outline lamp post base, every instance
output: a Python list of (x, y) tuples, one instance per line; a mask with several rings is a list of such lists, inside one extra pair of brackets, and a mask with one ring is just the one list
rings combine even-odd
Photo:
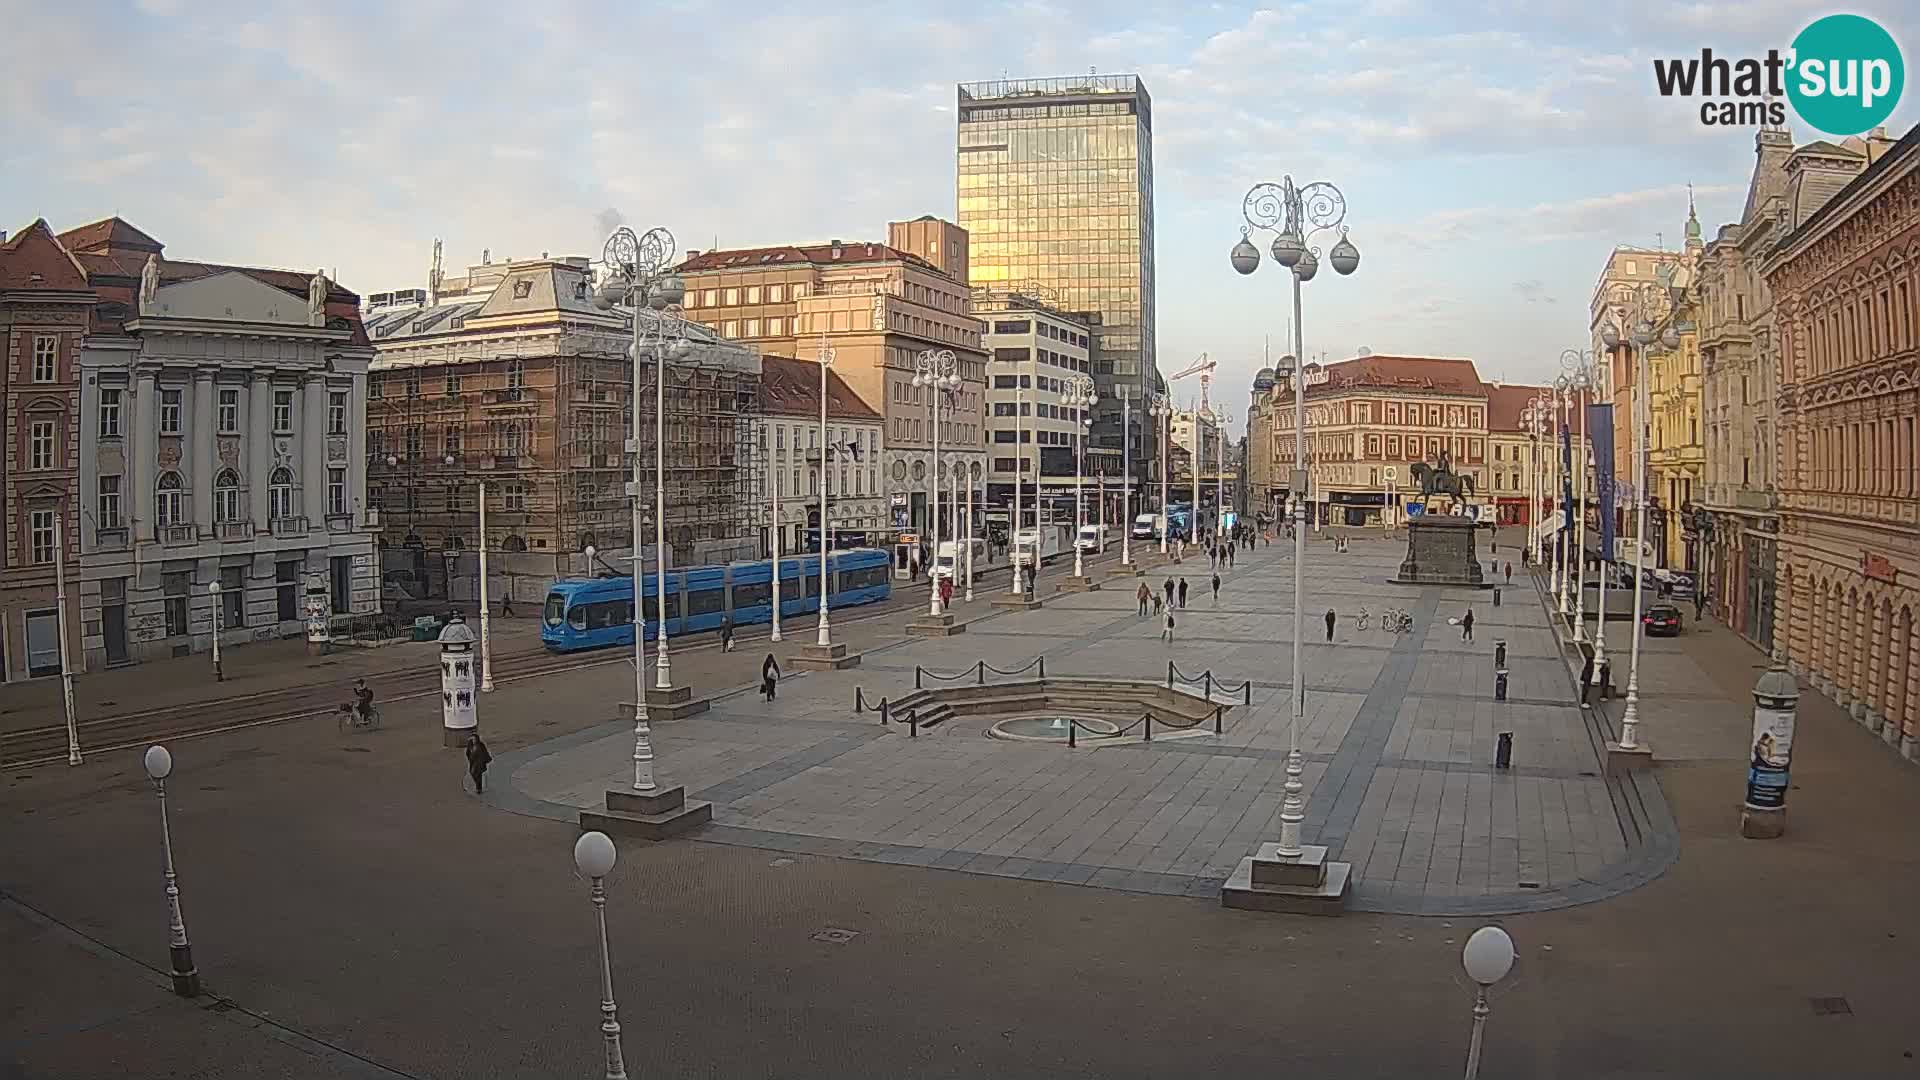
[(1642, 770), (1651, 766), (1653, 762), (1653, 754), (1650, 746), (1642, 739), (1634, 748), (1623, 748), (1617, 741), (1609, 740), (1606, 744), (1606, 771), (1609, 775)]
[(612, 835), (632, 836), (653, 841), (663, 840), (710, 822), (712, 818), (712, 803), (686, 800), (684, 787), (677, 785), (647, 794), (610, 788), (605, 792), (605, 811), (582, 810), (578, 816), (581, 829), (602, 831)]
[[(646, 695), (649, 722), (674, 721), (709, 711), (711, 703), (709, 698), (694, 698), (690, 687), (683, 685), (664, 689), (648, 688)], [(632, 703), (622, 703), (621, 717), (624, 721), (633, 722), (635, 718)]]
[(1742, 809), (1740, 828), (1740, 833), (1743, 838), (1758, 839), (1772, 839), (1783, 835), (1786, 827), (1786, 811), (1784, 807), (1776, 808), (1758, 808), (1747, 806)]
[(1242, 859), (1222, 888), (1222, 905), (1234, 909), (1336, 916), (1343, 913), (1351, 884), (1352, 864), (1326, 860), (1326, 846), (1304, 845), (1299, 856), (1288, 857), (1279, 854), (1279, 843), (1262, 843), (1255, 855)]
[(828, 645), (808, 644), (802, 646), (798, 655), (790, 659), (789, 666), (799, 670), (840, 670), (859, 666), (862, 654), (851, 654), (843, 642)]
[(179, 946), (170, 946), (171, 976), (174, 992), (181, 997), (197, 997), (200, 992), (200, 984), (197, 972), (192, 959), (190, 944)]
[(1111, 578), (1131, 578), (1145, 576), (1145, 570), (1137, 561), (1109, 568), (1106, 574)]
[(465, 728), (443, 728), (443, 748), (464, 748), (469, 737), (480, 733), (480, 729), (476, 726)]
[(991, 602), (994, 607), (1012, 610), (1030, 610), (1043, 607), (1045, 600), (1037, 596), (1026, 594), (1003, 594), (994, 598)]
[(1077, 575), (1071, 575), (1058, 582), (1057, 591), (1067, 593), (1079, 593), (1100, 590), (1101, 584), (1089, 576)]

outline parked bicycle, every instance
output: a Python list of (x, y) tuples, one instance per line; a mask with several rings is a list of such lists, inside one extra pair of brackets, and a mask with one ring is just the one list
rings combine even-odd
[(1404, 609), (1390, 608), (1383, 613), (1381, 620), (1381, 627), (1383, 632), (1394, 633), (1411, 633), (1413, 622), (1411, 614)]
[(380, 727), (381, 715), (378, 705), (370, 705), (363, 709), (353, 702), (339, 705), (338, 729), (342, 732), (353, 730), (376, 730)]
[(1360, 608), (1357, 617), (1357, 623), (1359, 631), (1364, 631), (1368, 629), (1371, 616), (1369, 609), (1364, 606)]

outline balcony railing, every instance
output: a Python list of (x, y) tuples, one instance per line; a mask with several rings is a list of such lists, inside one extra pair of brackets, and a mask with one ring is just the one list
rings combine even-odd
[(352, 515), (348, 513), (330, 513), (325, 518), (328, 533), (347, 533), (352, 531)]
[(305, 536), (308, 532), (308, 519), (303, 516), (291, 516), (273, 519), (271, 523), (272, 534), (277, 538), (295, 538)]
[(160, 542), (165, 545), (173, 546), (192, 544), (197, 541), (197, 528), (192, 524), (174, 524), (170, 525), (161, 525), (158, 530)]
[(216, 527), (218, 538), (222, 541), (238, 541), (251, 539), (254, 534), (254, 528), (251, 520), (231, 520), (217, 523)]

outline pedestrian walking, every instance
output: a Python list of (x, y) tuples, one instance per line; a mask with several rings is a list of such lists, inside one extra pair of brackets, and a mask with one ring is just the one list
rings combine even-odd
[(492, 759), (489, 751), (477, 732), (469, 737), (465, 751), (469, 772), (473, 780), (476, 795), (482, 794), (484, 786), (484, 775)]
[(723, 623), (721, 634), (721, 639), (724, 651), (729, 653), (735, 650), (735, 633), (732, 620), (728, 618)]
[(1334, 638), (1335, 630), (1337, 619), (1337, 615), (1334, 609), (1330, 608), (1325, 612), (1324, 618), (1326, 630), (1326, 640), (1331, 643)]
[(1029, 597), (1033, 594), (1035, 587), (1036, 569), (1031, 563), (1023, 568), (1025, 584), (1025, 591)]
[(1174, 602), (1175, 584), (1173, 579), (1170, 577), (1164, 581), (1164, 590), (1167, 606), (1172, 607)]
[(1177, 587), (1178, 601), (1179, 608), (1185, 609), (1187, 605), (1187, 598), (1189, 589), (1188, 580), (1183, 577), (1179, 579)]
[(1136, 598), (1138, 606), (1138, 615), (1146, 616), (1151, 593), (1145, 583), (1141, 583), (1138, 587), (1136, 593)]
[(502, 617), (507, 618), (515, 617), (513, 606), (513, 601), (510, 586), (502, 595), (500, 606), (500, 613)]
[(1162, 640), (1170, 644), (1173, 640), (1175, 628), (1175, 618), (1172, 609), (1170, 608), (1166, 611), (1162, 634)]
[(1593, 654), (1589, 653), (1586, 657), (1580, 675), (1580, 707), (1589, 708), (1588, 698), (1595, 670), (1595, 660)]
[(1461, 624), (1463, 632), (1462, 640), (1467, 641), (1473, 641), (1473, 631), (1474, 617), (1472, 609), (1468, 608), (1461, 620)]
[(1221, 582), (1221, 578), (1217, 572), (1212, 576), (1211, 583), (1212, 597), (1214, 605), (1217, 606)]
[(763, 661), (762, 672), (761, 691), (764, 701), (769, 702), (775, 700), (780, 671), (774, 654), (769, 652)]
[(1505, 579), (1506, 583), (1510, 585), (1511, 581), (1513, 567), (1510, 560), (1505, 563), (1504, 570)]
[(1234, 566), (1236, 561), (1235, 549), (1229, 547), (1228, 552), (1228, 567), (1230, 568)]
[(1152, 603), (1153, 613), (1156, 617), (1160, 615), (1164, 606), (1160, 595), (1157, 591), (1152, 594)]

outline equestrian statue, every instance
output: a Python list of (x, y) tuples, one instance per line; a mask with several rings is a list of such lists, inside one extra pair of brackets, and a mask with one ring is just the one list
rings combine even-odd
[(1429, 465), (1425, 462), (1416, 462), (1410, 468), (1411, 477), (1420, 484), (1423, 495), (1429, 497), (1442, 494), (1450, 496), (1456, 505), (1462, 503), (1474, 491), (1473, 478), (1469, 475), (1453, 471), (1448, 452), (1442, 448), (1437, 455), (1437, 465)]

